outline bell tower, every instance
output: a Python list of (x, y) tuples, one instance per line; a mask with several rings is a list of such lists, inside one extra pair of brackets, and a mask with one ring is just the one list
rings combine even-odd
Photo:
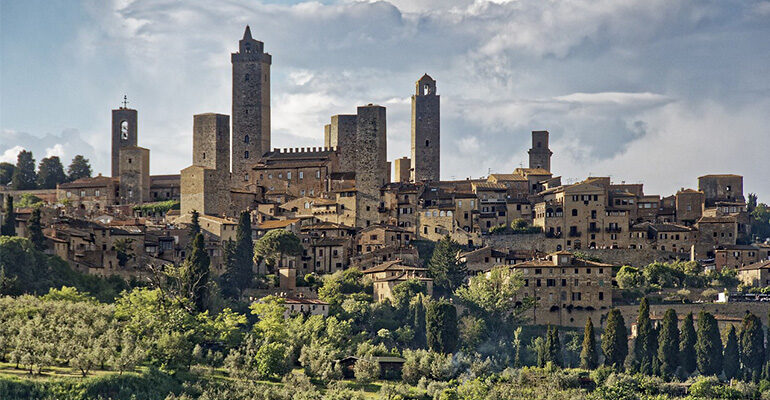
[(550, 172), (550, 166), (552, 152), (549, 148), (549, 131), (532, 131), (532, 147), (528, 150), (529, 158), (529, 168), (540, 168)]
[(112, 142), (111, 155), (111, 177), (120, 177), (120, 150), (129, 147), (136, 147), (138, 142), (137, 133), (137, 110), (128, 108), (127, 96), (124, 95), (122, 106), (117, 109), (112, 109), (112, 129), (111, 138)]
[(413, 182), (428, 181), (440, 181), (440, 97), (436, 93), (436, 81), (426, 74), (416, 82), (416, 91), (412, 98), (411, 135), (411, 159), (412, 167), (411, 176)]
[(242, 38), (239, 42), (239, 51), (231, 54), (232, 72), (232, 152), (231, 156), (233, 179), (235, 185), (246, 183), (251, 166), (264, 154), (270, 150), (270, 77), (271, 55), (264, 52), (264, 43), (253, 39), (248, 25)]

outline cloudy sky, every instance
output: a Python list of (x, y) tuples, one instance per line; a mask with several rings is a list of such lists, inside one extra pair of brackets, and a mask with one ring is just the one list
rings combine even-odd
[(152, 174), (177, 173), (191, 162), (192, 114), (207, 112), (230, 113), (230, 57), (247, 24), (272, 56), (272, 139), (274, 147), (321, 146), (323, 126), (332, 114), (355, 112), (355, 106), (374, 102), (387, 106), (389, 159), (409, 155), (410, 99), (416, 80), (426, 72), (436, 79), (442, 110), (442, 177), (459, 179), (509, 171), (526, 164), (531, 130), (550, 130), (554, 172), (569, 182), (590, 176), (610, 175), (615, 182), (645, 182), (645, 193), (670, 194), (682, 187), (697, 187), (697, 176), (709, 173), (742, 173), (746, 192), (757, 192), (762, 200), (770, 202), (770, 1), (572, 0), (410, 0), (370, 1), (142, 0), (3, 0), (0, 4), (0, 161), (14, 161), (19, 148), (32, 149), (37, 160), (52, 153), (68, 160), (80, 152), (90, 158), (97, 172), (109, 173), (110, 113), (127, 93), (130, 107), (139, 109), (139, 145), (150, 148)]

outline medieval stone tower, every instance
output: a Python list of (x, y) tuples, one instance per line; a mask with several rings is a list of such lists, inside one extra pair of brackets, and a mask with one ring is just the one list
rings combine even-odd
[[(356, 226), (361, 227), (379, 223), (379, 214), (380, 190), (382, 186), (389, 182), (389, 172), (387, 158), (386, 109), (381, 106), (368, 104), (370, 105), (357, 107), (355, 142), (354, 147), (356, 150), (354, 164), (356, 184)], [(348, 144), (339, 143), (341, 148)]]
[(250, 29), (247, 25), (243, 37), (239, 42), (239, 51), (231, 55), (232, 71), (232, 171), (235, 184), (247, 182), (250, 168), (262, 155), (270, 150), (270, 77), (271, 55), (264, 52), (264, 43), (252, 38)]
[(549, 148), (549, 131), (532, 131), (532, 146), (529, 150), (529, 168), (541, 168), (550, 172), (550, 161), (553, 153)]
[(118, 109), (112, 109), (112, 131), (111, 138), (112, 142), (111, 161), (111, 176), (116, 177), (120, 176), (120, 150), (124, 148), (137, 146), (138, 141), (137, 134), (137, 110), (126, 108), (125, 104)]
[(328, 147), (338, 148), (339, 164), (343, 166), (351, 166), (355, 161), (355, 157), (358, 150), (355, 145), (357, 126), (357, 115), (344, 115), (340, 114), (331, 116), (331, 123), (325, 127), (325, 146)]
[(436, 93), (436, 81), (426, 74), (416, 82), (416, 90), (412, 98), (411, 135), (412, 140), (411, 147), (412, 173), (412, 180), (416, 182), (423, 181), (440, 181), (440, 97)]
[(193, 132), (193, 165), (181, 171), (181, 208), (180, 212), (183, 216), (193, 210), (205, 215), (224, 215), (228, 209), (230, 202), (230, 133), (229, 129), (230, 125), (229, 116), (220, 114), (208, 113), (194, 115)]

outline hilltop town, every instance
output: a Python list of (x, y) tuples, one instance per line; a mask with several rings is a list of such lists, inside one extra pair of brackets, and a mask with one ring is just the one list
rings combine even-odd
[[(7, 178), (1, 188), (3, 235), (29, 238), (40, 252), (58, 257), (77, 273), (108, 279), (120, 278), (130, 287), (162, 287), (175, 268), (189, 267), (204, 257), (209, 261), (204, 276), (234, 303), (265, 305), (264, 298), (277, 301), (286, 320), (298, 315), (326, 317), (341, 312), (343, 301), (324, 294), (322, 283), (354, 270), (369, 285), (371, 303), (397, 304), (410, 284), (423, 289), (425, 297), (445, 297), (461, 304), (457, 314), (472, 308), (452, 295), (476, 277), (490, 276), (502, 269), (521, 280), (510, 309), (524, 325), (581, 328), (590, 323), (605, 327), (611, 310), (618, 309), (629, 324), (629, 337), (637, 337), (636, 318), (639, 298), (650, 297), (651, 320), (659, 324), (666, 309), (675, 309), (681, 316), (707, 309), (722, 327), (739, 326), (748, 309), (768, 323), (765, 288), (770, 284), (770, 247), (767, 217), (756, 218), (757, 201), (736, 171), (692, 177), (692, 186), (672, 193), (646, 193), (642, 183), (615, 182), (604, 176), (590, 176), (577, 183), (565, 183), (553, 166), (548, 130), (532, 130), (530, 138), (529, 165), (475, 179), (441, 180), (441, 101), (437, 81), (427, 73), (417, 79), (411, 98), (411, 154), (387, 160), (386, 107), (369, 103), (330, 117), (329, 123), (317, 130), (323, 147), (271, 148), (271, 56), (247, 27), (232, 57), (232, 114), (201, 113), (193, 116), (192, 163), (175, 175), (153, 175), (150, 166), (151, 149), (140, 147), (139, 111), (124, 105), (111, 111), (111, 176), (94, 176), (82, 158), (65, 175), (58, 160), (59, 179), (41, 168), (36, 174), (31, 153), (23, 151), (16, 166), (5, 167)], [(215, 296), (197, 294), (212, 289), (191, 285), (188, 293), (198, 311), (218, 308), (204, 303)], [(383, 371), (404, 359), (379, 359)], [(15, 296), (13, 281), (0, 286)], [(354, 365), (356, 359), (341, 359), (342, 365)], [(255, 247), (240, 253), (242, 242)], [(663, 272), (651, 276), (651, 265)]]

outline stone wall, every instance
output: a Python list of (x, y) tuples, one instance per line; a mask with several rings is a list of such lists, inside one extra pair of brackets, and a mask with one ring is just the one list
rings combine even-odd
[[(691, 312), (695, 315), (702, 310), (715, 315), (742, 318), (747, 311), (757, 315), (762, 321), (764, 325), (768, 325), (769, 321), (768, 313), (770, 313), (770, 303), (752, 302), (742, 302), (738, 303), (705, 303), (683, 304), (656, 304), (650, 305), (650, 311), (651, 315), (663, 316), (666, 310), (670, 308), (675, 310), (678, 315), (685, 315)], [(638, 305), (629, 305), (627, 306), (617, 306), (624, 318), (627, 326), (630, 329), (631, 324), (635, 322), (638, 314)]]
[(150, 197), (150, 177), (149, 173), (150, 155), (149, 149), (138, 147), (127, 147), (120, 150), (120, 171), (119, 192), (121, 204), (139, 204), (149, 201)]

